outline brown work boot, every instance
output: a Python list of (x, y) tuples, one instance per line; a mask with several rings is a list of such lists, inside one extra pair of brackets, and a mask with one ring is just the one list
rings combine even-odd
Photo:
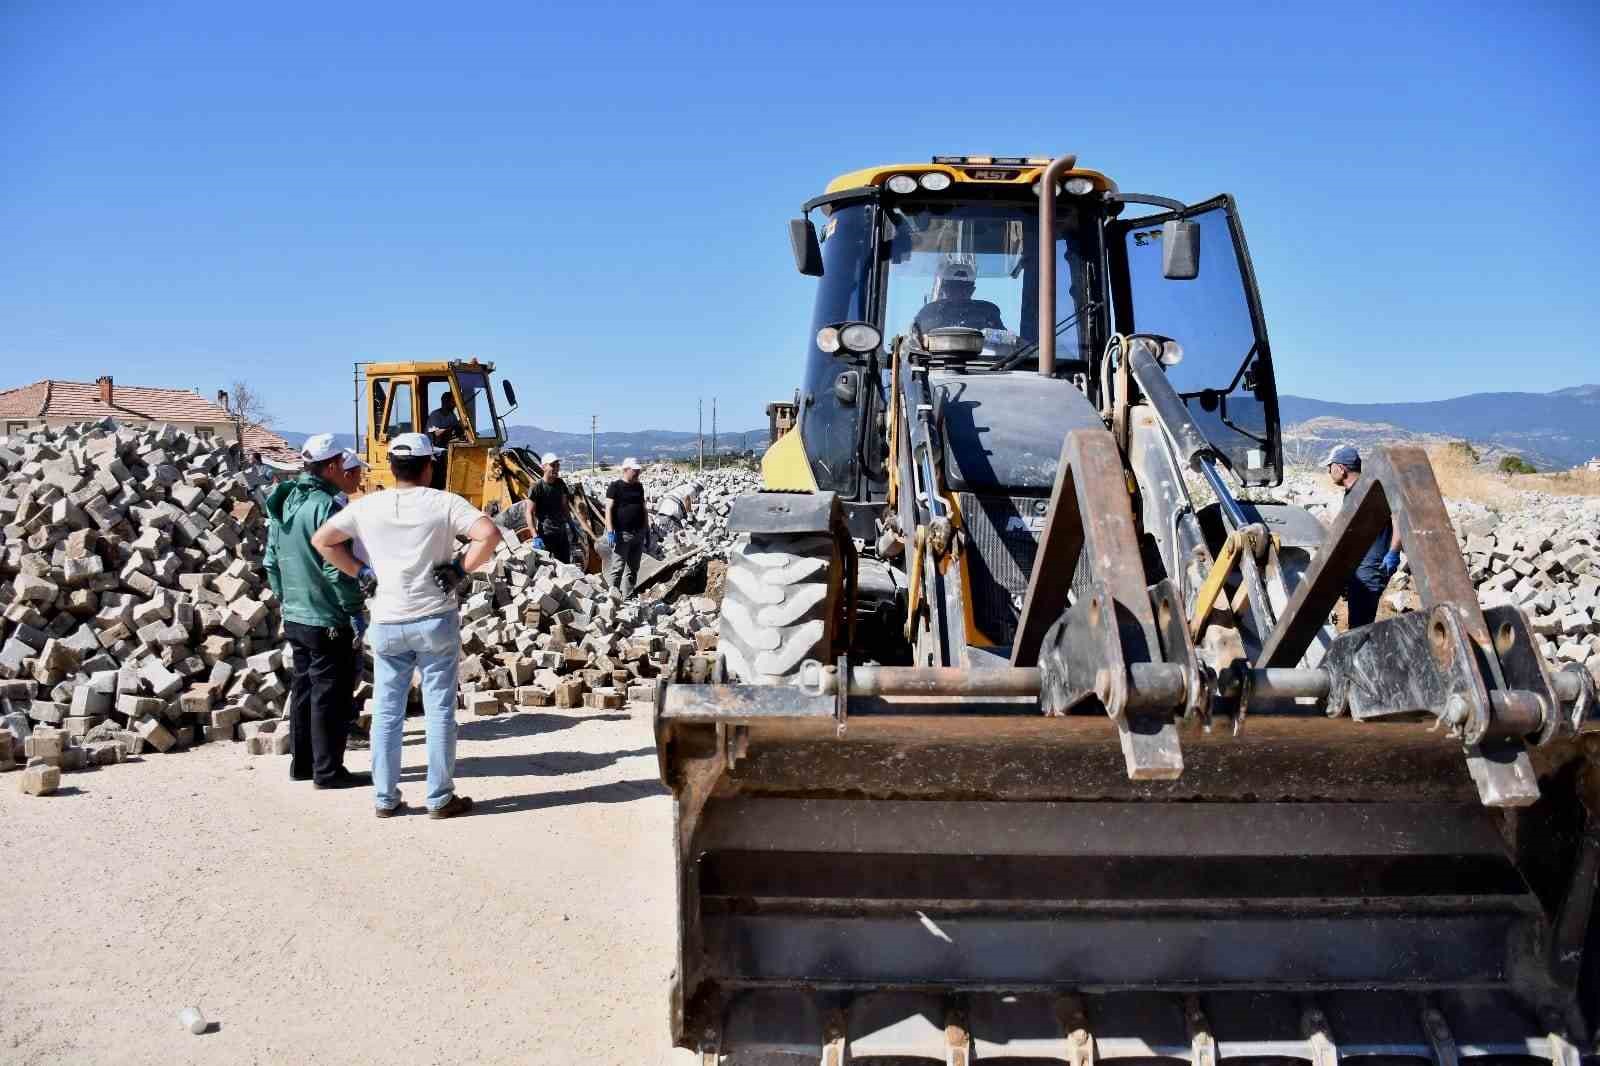
[(429, 817), (436, 819), (450, 818), (467, 813), (472, 809), (473, 802), (469, 797), (458, 794), (452, 797), (447, 803), (439, 808), (430, 810)]
[(390, 818), (406, 812), (407, 806), (405, 802), (401, 800), (392, 807), (386, 808), (375, 808), (375, 816), (380, 819), (385, 818)]

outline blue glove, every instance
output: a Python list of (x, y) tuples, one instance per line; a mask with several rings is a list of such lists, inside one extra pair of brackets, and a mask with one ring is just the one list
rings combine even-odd
[(1386, 580), (1394, 575), (1399, 570), (1401, 559), (1399, 550), (1391, 550), (1384, 557), (1381, 566)]
[(351, 624), (355, 632), (356, 639), (358, 642), (363, 639), (368, 628), (368, 617), (364, 614), (355, 614), (350, 617)]
[(355, 576), (363, 596), (369, 598), (376, 594), (378, 586), (378, 580), (376, 574), (370, 566), (363, 565)]
[(616, 543), (616, 535), (614, 531), (607, 531), (604, 538), (607, 545), (614, 547)]
[(545, 544), (541, 536), (536, 535), (531, 542), (534, 549), (541, 550), (545, 550)]

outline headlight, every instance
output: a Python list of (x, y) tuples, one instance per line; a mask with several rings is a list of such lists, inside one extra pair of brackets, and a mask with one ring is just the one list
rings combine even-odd
[(838, 352), (841, 347), (841, 340), (839, 328), (829, 326), (819, 329), (816, 340), (817, 346), (823, 352), (831, 354)]
[(919, 179), (919, 183), (923, 189), (935, 192), (942, 191), (949, 188), (952, 183), (952, 179), (949, 174), (942, 172), (929, 172), (921, 175)]
[(890, 177), (886, 183), (889, 190), (898, 194), (907, 194), (914, 193), (918, 186), (916, 179), (906, 174), (897, 174)]
[(1074, 177), (1067, 179), (1062, 188), (1066, 193), (1077, 196), (1085, 195), (1093, 191), (1094, 186), (1091, 180), (1081, 177)]
[(1169, 367), (1177, 365), (1182, 361), (1184, 353), (1181, 345), (1174, 340), (1167, 339), (1162, 342), (1158, 361), (1163, 365)]
[[(1031, 188), (1033, 193), (1037, 198), (1040, 194), (1041, 182), (1036, 180), (1032, 183)], [(1059, 194), (1061, 190), (1059, 184), (1057, 187), (1057, 193)]]
[(881, 342), (881, 333), (875, 328), (866, 324), (858, 323), (845, 326), (838, 335), (844, 348), (853, 352), (865, 352), (877, 350)]

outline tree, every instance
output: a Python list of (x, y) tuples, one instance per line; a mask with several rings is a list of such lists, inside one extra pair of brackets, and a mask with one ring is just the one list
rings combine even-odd
[(1516, 455), (1509, 455), (1502, 458), (1499, 463), (1499, 471), (1506, 474), (1531, 474), (1536, 473), (1536, 468), (1520, 456)]
[(274, 417), (268, 413), (260, 396), (245, 382), (236, 380), (232, 384), (228, 396), (228, 410), (235, 429), (236, 442), (241, 458), (245, 457), (244, 434), (246, 429), (270, 427)]

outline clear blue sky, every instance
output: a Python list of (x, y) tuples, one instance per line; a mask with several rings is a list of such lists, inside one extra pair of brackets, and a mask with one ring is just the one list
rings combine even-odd
[(765, 401), (790, 395), (799, 377), (812, 283), (793, 272), (783, 224), (842, 170), (944, 152), (1076, 153), (1127, 188), (1195, 200), (1226, 190), (1240, 198), (1285, 391), (1345, 401), (1427, 399), (1517, 385), (1539, 391), (1599, 379), (1600, 303), (1589, 215), (1600, 211), (1600, 5), (1487, 3), (1158, 6), (878, 4), (151, 3), (12, 0), (0, 4), (0, 386), (52, 376), (215, 388), (239, 377), (260, 388), (283, 429), (348, 426), (351, 360), (476, 355), (494, 361), (519, 384), (522, 421), (579, 431), (596, 411), (605, 429), (694, 428), (696, 396), (718, 394), (725, 429), (759, 426)]

